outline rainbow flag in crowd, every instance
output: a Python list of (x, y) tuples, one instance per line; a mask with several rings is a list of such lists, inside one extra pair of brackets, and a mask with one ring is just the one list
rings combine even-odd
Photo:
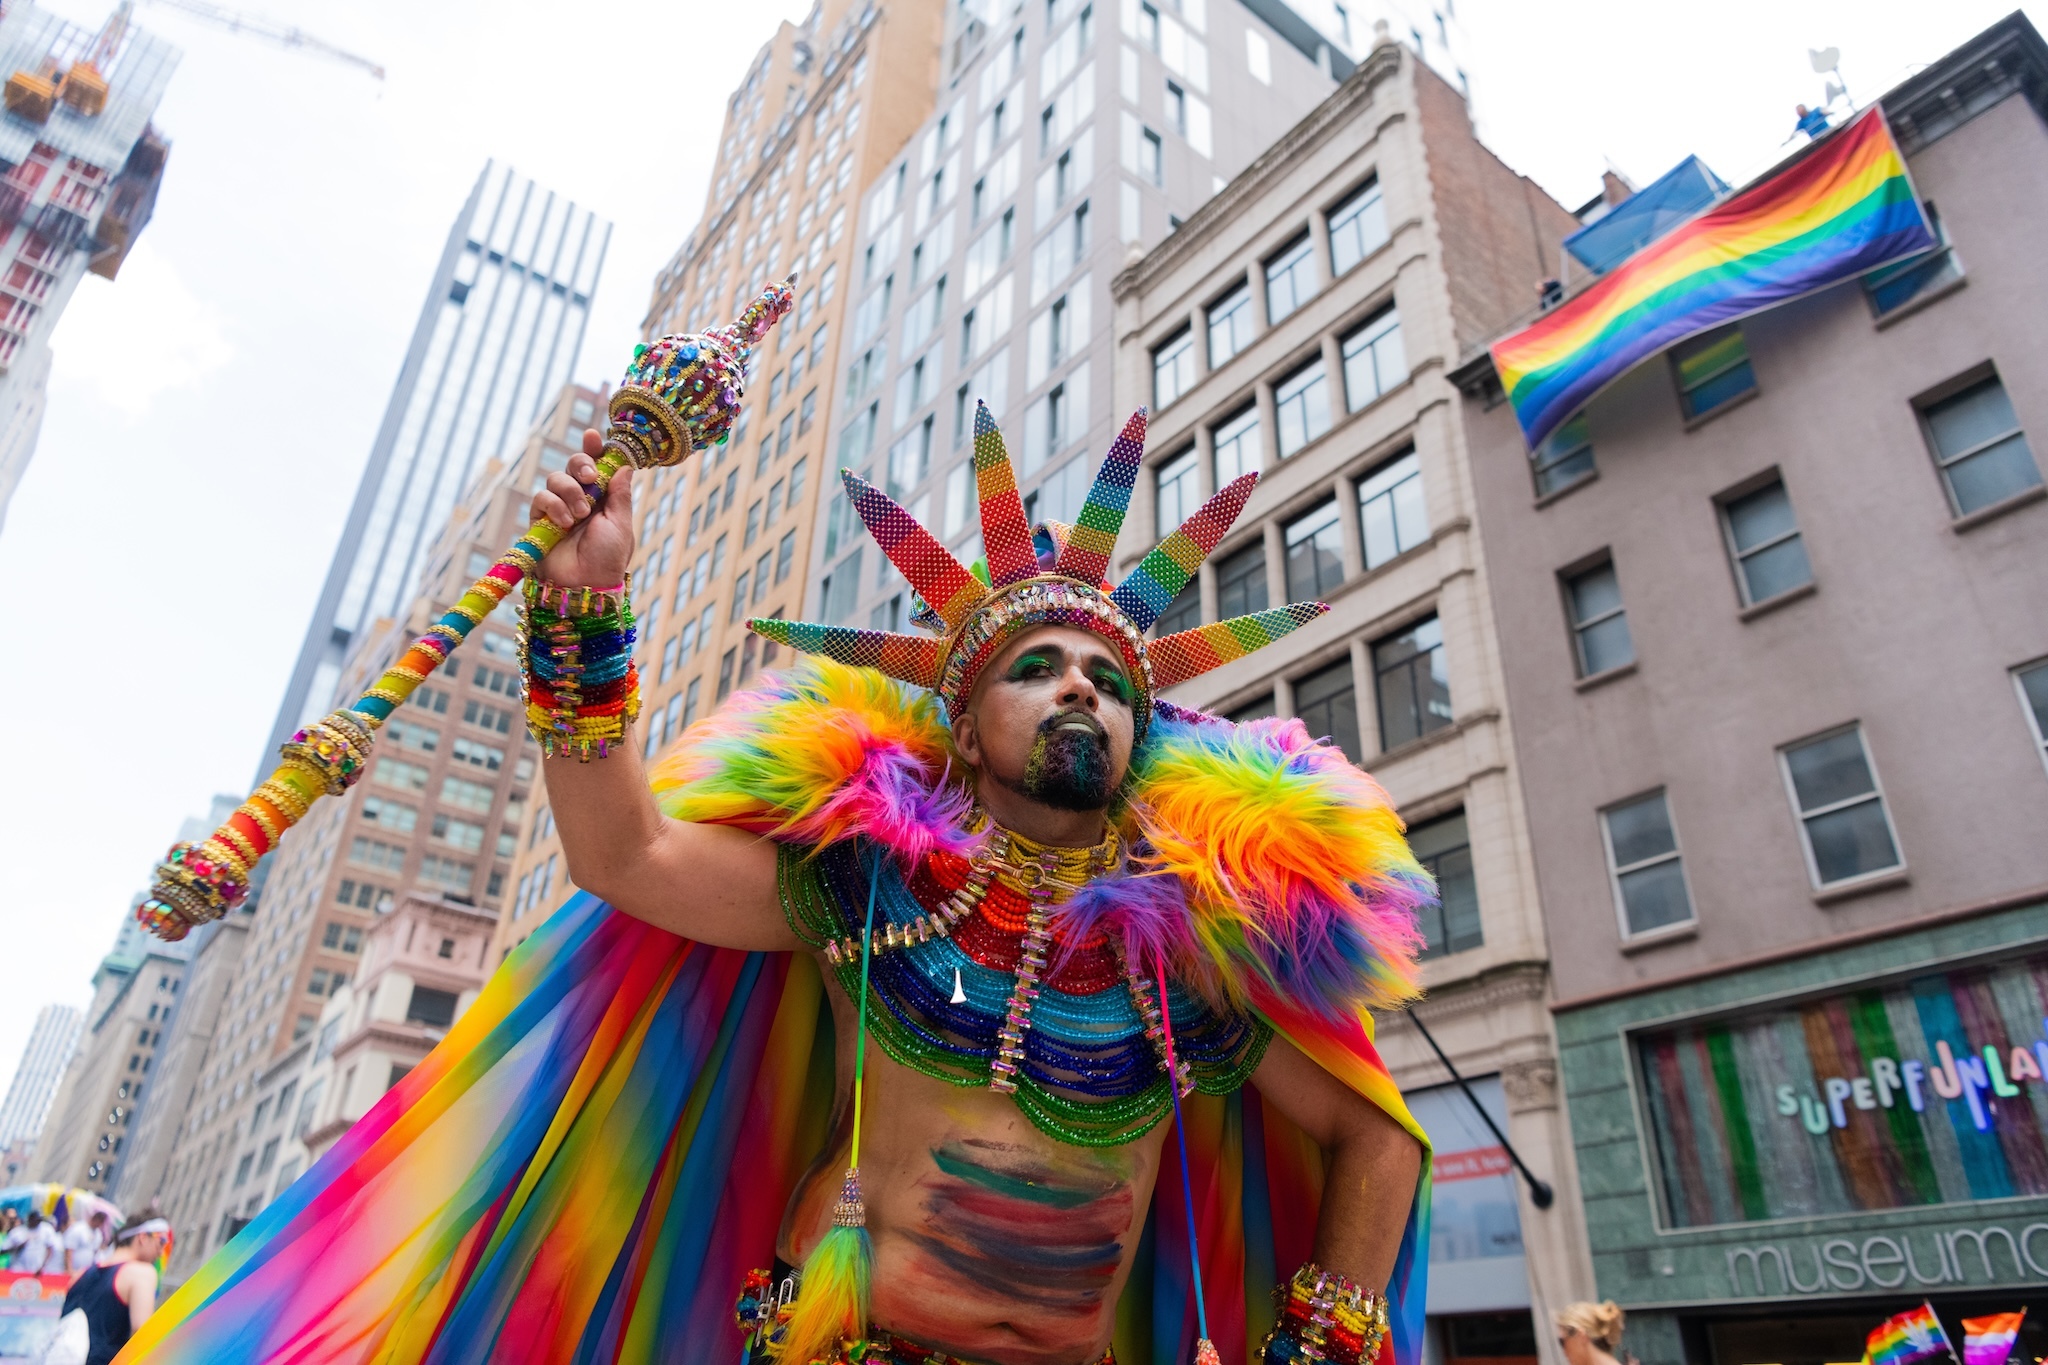
[(2026, 1312), (2024, 1308), (2018, 1311), (1963, 1319), (1963, 1365), (2006, 1365), (2016, 1343)]
[(1904, 1365), (1945, 1355), (1953, 1357), (1953, 1348), (1938, 1318), (1928, 1303), (1891, 1317), (1868, 1334), (1863, 1365)]
[(1936, 246), (1899, 150), (1877, 105), (1816, 142), (1804, 156), (1647, 245), (1590, 287), (1490, 348), (1496, 370), (1530, 447), (1535, 448), (1603, 388), (1640, 362), (1688, 337)]

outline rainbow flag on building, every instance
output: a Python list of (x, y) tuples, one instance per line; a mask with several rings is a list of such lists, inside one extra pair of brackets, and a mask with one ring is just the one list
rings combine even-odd
[(1937, 246), (1899, 151), (1878, 105), (1816, 142), (1804, 156), (1700, 214), (1640, 250), (1590, 287), (1490, 348), (1496, 371), (1530, 447), (1535, 448), (1600, 390), (1639, 363), (1685, 338)]
[(1867, 1338), (1863, 1365), (1905, 1365), (1946, 1355), (1953, 1359), (1953, 1347), (1931, 1305), (1924, 1302), (1920, 1306), (1894, 1316), (1871, 1331)]
[(2018, 1311), (1963, 1319), (1963, 1365), (2007, 1365), (2018, 1337), (2026, 1312), (2024, 1308)]

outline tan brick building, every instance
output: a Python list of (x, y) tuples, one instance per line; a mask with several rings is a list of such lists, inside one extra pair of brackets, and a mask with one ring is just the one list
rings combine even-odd
[[(902, 0), (885, 8), (863, 0), (825, 0), (801, 25), (781, 24), (732, 96), (703, 220), (656, 279), (644, 330), (648, 337), (723, 324), (768, 281), (799, 270), (798, 304), (756, 354), (741, 422), (730, 441), (642, 482), (635, 499), (639, 544), (632, 574), (644, 712), (636, 738), (651, 757), (773, 658), (775, 652), (744, 627), (746, 617), (799, 614), (809, 567), (812, 521), (821, 486), (837, 487), (824, 442), (854, 271), (859, 195), (932, 108), (939, 78), (940, 0)], [(572, 890), (545, 800), (523, 835), (512, 896), (500, 930), (499, 956), (523, 939)]]
[(1172, 699), (1239, 718), (1289, 715), (1336, 743), (1382, 782), (1407, 821), (1417, 855), (1439, 880), (1443, 906), (1426, 921), (1425, 1001), (1415, 1008), (1524, 1159), (1559, 1192), (1552, 1208), (1536, 1208), (1495, 1138), (1404, 1013), (1380, 1020), (1381, 1050), (1436, 1145), (1438, 1179), (1429, 1292), (1433, 1359), (1556, 1357), (1547, 1314), (1591, 1288), (1548, 1010), (1548, 956), (1510, 722), (1456, 392), (1446, 377), (1462, 351), (1534, 303), (1533, 285), (1576, 220), (1476, 141), (1461, 96), (1404, 46), (1382, 41), (1343, 84), (1178, 229), (1114, 280), (1117, 412), (1152, 405), (1147, 458), (1118, 547), (1118, 577), (1224, 484), (1247, 471), (1264, 475), (1238, 523), (1156, 627), (1164, 633), (1300, 600), (1328, 601), (1330, 613), (1277, 643), (1173, 690)]

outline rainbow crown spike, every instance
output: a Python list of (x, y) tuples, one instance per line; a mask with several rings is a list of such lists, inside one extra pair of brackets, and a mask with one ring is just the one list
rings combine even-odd
[(1013, 634), (1036, 625), (1057, 625), (1089, 630), (1117, 646), (1143, 699), (1136, 709), (1141, 734), (1149, 718), (1154, 690), (1199, 676), (1307, 624), (1328, 610), (1322, 603), (1296, 603), (1146, 641), (1143, 634), (1182, 590), (1229, 530), (1257, 483), (1256, 473), (1234, 480), (1147, 554), (1123, 584), (1111, 591), (1103, 580), (1142, 465), (1148, 413), (1142, 408), (1132, 415), (1113, 444), (1073, 525), (1043, 523), (1043, 550), (1028, 523), (1003, 438), (985, 404), (976, 403), (973, 453), (987, 570), (967, 567), (892, 498), (849, 471), (841, 471), (846, 494), (877, 543), (921, 599), (917, 622), (941, 632), (938, 638), (775, 619), (753, 619), (749, 628), (771, 640), (937, 691), (949, 714), (958, 716), (981, 672)]
[(840, 471), (848, 497), (882, 551), (924, 601), (937, 613), (947, 630), (957, 629), (989, 590), (899, 504), (849, 470)]
[(984, 402), (976, 400), (973, 453), (985, 555), (991, 586), (1000, 589), (1042, 573), (1003, 438)]
[(1141, 406), (1129, 419), (1105, 459), (1073, 526), (1068, 528), (1053, 571), (1091, 584), (1102, 582), (1127, 510), (1143, 456), (1147, 425), (1147, 409)]

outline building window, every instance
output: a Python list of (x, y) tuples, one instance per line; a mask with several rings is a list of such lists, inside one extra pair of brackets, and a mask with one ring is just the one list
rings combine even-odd
[(1255, 539), (1251, 544), (1221, 559), (1216, 565), (1219, 621), (1267, 610), (1269, 605), (1264, 542)]
[(1365, 568), (1372, 569), (1422, 544), (1430, 535), (1417, 454), (1412, 449), (1374, 471), (1358, 487)]
[(1294, 312), (1314, 294), (1318, 285), (1312, 239), (1305, 231), (1265, 263), (1267, 294), (1267, 317), (1269, 325), (1276, 324)]
[(1163, 540), (1180, 527), (1198, 508), (1197, 464), (1198, 456), (1195, 449), (1190, 448), (1159, 467), (1157, 474), (1157, 505), (1156, 538)]
[(426, 1027), (444, 1029), (450, 1026), (455, 1018), (458, 996), (454, 993), (413, 985), (405, 1017), (407, 1022), (422, 1024)]
[(1137, 146), (1138, 172), (1156, 186), (1163, 186), (1163, 143), (1159, 134), (1148, 128), (1141, 128)]
[(1183, 588), (1155, 620), (1154, 638), (1159, 638), (1201, 625), (1199, 580), (1191, 577)]
[(1688, 420), (1697, 419), (1757, 389), (1743, 334), (1737, 326), (1731, 325), (1678, 345), (1672, 352), (1672, 365), (1678, 386), (1682, 411)]
[(1634, 662), (1633, 648), (1616, 573), (1612, 561), (1606, 561), (1567, 576), (1564, 583), (1574, 638), (1579, 677), (1588, 677)]
[(1304, 724), (1312, 736), (1325, 737), (1338, 748), (1354, 763), (1360, 763), (1363, 756), (1360, 733), (1355, 680), (1349, 653), (1334, 663), (1294, 682), (1294, 713)]
[(1926, 430), (1954, 510), (1964, 516), (2040, 485), (2043, 479), (2001, 381), (1995, 375), (1922, 409)]
[(1372, 646), (1382, 751), (1388, 751), (1450, 724), (1453, 718), (1439, 617), (1432, 615)]
[(1192, 329), (1184, 328), (1153, 351), (1154, 390), (1153, 405), (1155, 410), (1165, 407), (1194, 386), (1195, 376)]
[(1660, 790), (1608, 808), (1601, 816), (1604, 842), (1625, 936), (1633, 936), (1691, 921), (1694, 917), (1665, 793)]
[(1219, 490), (1243, 475), (1260, 471), (1262, 464), (1262, 451), (1259, 432), (1259, 414), (1255, 404), (1249, 404), (1212, 430), (1215, 462), (1215, 485)]
[(1544, 498), (1592, 476), (1596, 469), (1588, 421), (1583, 411), (1565, 422), (1530, 455), (1537, 498)]
[(1945, 227), (1934, 204), (1928, 201), (1924, 207), (1938, 244), (1934, 249), (1873, 271), (1863, 277), (1863, 284), (1873, 315), (1881, 317), (1915, 298), (1961, 278), (1963, 271), (1950, 243)]
[(1210, 366), (1214, 370), (1246, 348), (1252, 340), (1253, 324), (1250, 308), (1251, 293), (1248, 282), (1241, 284), (1205, 310)]
[(1894, 832), (1857, 725), (1853, 726), (1780, 751), (1785, 776), (1801, 828), (1810, 873), (1815, 887), (1824, 887), (1901, 867)]
[(2043, 759), (2048, 764), (2048, 660), (2042, 660), (2015, 670), (2014, 681), (2038, 751)]
[(1333, 274), (1341, 275), (1369, 255), (1389, 238), (1382, 191), (1374, 177), (1331, 211), (1328, 221), (1331, 238)]
[(1420, 925), (1424, 940), (1420, 958), (1439, 957), (1481, 946), (1483, 939), (1470, 848), (1466, 814), (1460, 811), (1411, 826), (1406, 836), (1417, 860), (1437, 883), (1438, 903), (1423, 908)]
[(1331, 500), (1287, 524), (1284, 531), (1288, 600), (1300, 602), (1316, 600), (1342, 582), (1341, 533), (1336, 500)]
[(1775, 478), (1765, 486), (1720, 502), (1721, 518), (1727, 547), (1734, 563), (1744, 606), (1756, 604), (1811, 583), (1812, 576), (1802, 539), (1782, 480)]
[(1281, 458), (1287, 458), (1326, 432), (1331, 424), (1324, 361), (1319, 357), (1279, 382), (1275, 388), (1276, 420), (1278, 431), (1278, 452)]
[(1390, 306), (1344, 338), (1341, 342), (1347, 400), (1350, 411), (1356, 411), (1367, 406), (1406, 379), (1408, 372), (1397, 308)]

